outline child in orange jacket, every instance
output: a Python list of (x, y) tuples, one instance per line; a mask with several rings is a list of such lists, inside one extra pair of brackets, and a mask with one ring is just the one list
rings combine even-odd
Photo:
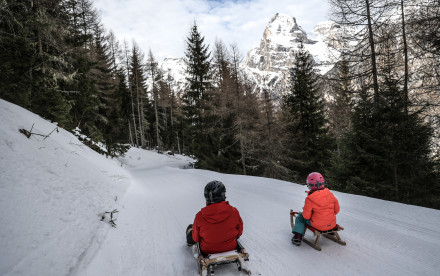
[(309, 191), (304, 203), (303, 212), (299, 213), (295, 220), (295, 225), (292, 231), (294, 235), (292, 239), (292, 243), (299, 246), (301, 244), (302, 238), (305, 232), (305, 223), (319, 230), (323, 231), (333, 229), (336, 225), (336, 214), (339, 212), (340, 208), (338, 201), (330, 191), (325, 186), (325, 181), (322, 175), (316, 171), (308, 175), (307, 180), (306, 180)]

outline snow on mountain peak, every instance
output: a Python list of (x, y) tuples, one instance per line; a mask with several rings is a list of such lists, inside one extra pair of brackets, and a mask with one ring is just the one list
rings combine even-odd
[(308, 41), (306, 34), (297, 23), (295, 18), (291, 16), (285, 14), (281, 14), (277, 13), (270, 21), (265, 30), (263, 36), (260, 47), (268, 44), (272, 44), (271, 47), (276, 48), (281, 46), (285, 47), (293, 46), (291, 45), (301, 41), (304, 42)]
[(339, 26), (333, 22), (329, 21), (320, 22), (312, 31), (313, 39), (309, 38), (304, 30), (298, 25), (296, 20), (293, 16), (277, 13), (272, 17), (264, 31), (259, 47), (250, 50), (247, 55), (243, 68), (254, 80), (257, 87), (268, 86), (280, 97), (286, 90), (289, 76), (288, 69), (292, 67), (295, 60), (295, 56), (301, 43), (305, 46), (304, 47), (313, 57), (317, 68), (320, 74), (325, 74), (333, 67), (334, 61), (338, 54), (333, 48), (337, 44), (340, 33)]
[(285, 14), (281, 14), (277, 13), (271, 20), (267, 27), (265, 32), (266, 36), (287, 38), (292, 37), (296, 39), (306, 38), (305, 33), (298, 25), (295, 18), (291, 16)]
[[(309, 38), (306, 32), (302, 29), (293, 16), (280, 13), (276, 13), (269, 21), (264, 31), (259, 45), (248, 52), (245, 60), (241, 67), (246, 75), (253, 80), (256, 89), (266, 86), (271, 87), (271, 91), (277, 94), (277, 99), (285, 92), (289, 76), (288, 69), (292, 67), (295, 59), (295, 54), (298, 50), (299, 45), (302, 43), (307, 51), (312, 55), (316, 63), (317, 68), (321, 75), (326, 73), (333, 67), (334, 61), (338, 58), (338, 53), (334, 48), (339, 48), (343, 30), (340, 26), (331, 21), (324, 21), (316, 25)], [(160, 66), (165, 73), (170, 72), (172, 79), (172, 86), (174, 91), (179, 94), (185, 89), (186, 79), (185, 64), (182, 58), (169, 57), (164, 59)]]
[(334, 22), (332, 21), (324, 21), (320, 22), (313, 28), (312, 33), (318, 35), (325, 36), (329, 34), (333, 29), (340, 28), (340, 26)]

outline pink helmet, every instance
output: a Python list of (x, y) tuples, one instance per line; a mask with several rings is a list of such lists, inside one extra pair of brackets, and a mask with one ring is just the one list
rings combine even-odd
[(321, 174), (317, 172), (313, 172), (308, 175), (306, 182), (309, 189), (309, 190), (313, 191), (326, 188), (325, 187), (325, 183), (326, 184), (325, 180)]

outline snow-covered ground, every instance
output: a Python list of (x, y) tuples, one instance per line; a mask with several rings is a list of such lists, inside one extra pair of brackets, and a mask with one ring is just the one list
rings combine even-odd
[[(66, 130), (54, 131), (48, 138), (32, 135), (30, 140), (17, 131), (22, 128), (29, 130), (34, 123), (33, 133), (49, 134), (56, 126), (21, 108), (0, 99), (0, 275), (197, 275), (197, 269), (190, 250), (186, 245), (184, 233), (187, 225), (192, 222), (197, 211), (204, 206), (203, 189), (206, 183), (214, 179), (223, 181), (227, 189), (227, 200), (239, 210), (244, 222), (244, 231), (241, 241), (250, 255), (250, 265), (254, 275), (438, 275), (440, 268), (440, 211), (364, 197), (334, 192), (342, 207), (337, 221), (346, 229), (340, 233), (348, 245), (342, 246), (327, 239), (321, 239), (322, 252), (318, 252), (305, 244), (298, 247), (291, 244), (289, 209), (301, 210), (305, 196), (305, 186), (288, 182), (256, 177), (222, 174), (210, 171), (184, 168), (190, 161), (188, 157), (162, 155), (138, 149), (132, 149), (121, 159), (107, 159), (84, 146)], [(107, 219), (100, 221), (103, 211), (119, 210), (116, 214), (116, 228), (111, 227)], [(240, 275), (233, 267), (225, 265), (216, 269), (216, 275)], [(309, 232), (306, 237), (312, 238)]]

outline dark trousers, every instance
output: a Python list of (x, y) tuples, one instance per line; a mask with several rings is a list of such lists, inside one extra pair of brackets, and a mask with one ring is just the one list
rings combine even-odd
[(187, 244), (190, 245), (194, 245), (196, 242), (193, 240), (192, 235), (192, 224), (190, 224), (187, 228), (186, 234)]

